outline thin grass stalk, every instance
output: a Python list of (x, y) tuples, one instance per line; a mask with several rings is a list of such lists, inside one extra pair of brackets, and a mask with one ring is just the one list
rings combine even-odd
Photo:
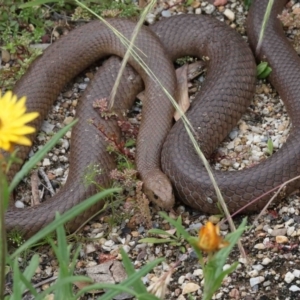
[(123, 58), (122, 63), (115, 82), (110, 95), (109, 100), (109, 107), (108, 105), (109, 110), (111, 110), (114, 104), (114, 102), (117, 90), (126, 65), (131, 54), (133, 49), (134, 43), (141, 28), (142, 27), (148, 13), (153, 7), (156, 2), (156, 0), (152, 0), (146, 7), (143, 11), (137, 24), (135, 27), (134, 31), (131, 38), (130, 43), (125, 54)]
[(265, 12), (264, 17), (261, 28), (260, 32), (259, 37), (258, 43), (255, 52), (256, 50), (256, 54), (258, 54), (260, 50), (262, 44), (265, 31), (267, 23), (269, 19), (270, 15), (274, 2), (274, 0), (269, 0), (266, 11)]
[(1, 166), (0, 169), (0, 299), (3, 299), (5, 290), (5, 272), (7, 248), (6, 232), (5, 225), (5, 209), (7, 205), (5, 203), (7, 200), (5, 196), (5, 191), (7, 188), (6, 180), (5, 176), (2, 171)]

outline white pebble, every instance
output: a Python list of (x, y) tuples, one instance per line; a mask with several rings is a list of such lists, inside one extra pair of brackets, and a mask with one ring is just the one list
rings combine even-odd
[(151, 13), (147, 14), (146, 19), (146, 20), (149, 24), (153, 24), (155, 21), (156, 16), (154, 14)]
[(295, 227), (293, 226), (289, 227), (287, 229), (287, 235), (290, 236), (295, 232)]
[(162, 16), (165, 17), (171, 17), (171, 12), (168, 10), (163, 10), (161, 13)]
[(298, 278), (300, 278), (300, 270), (299, 269), (296, 269), (293, 271), (293, 275)]
[(202, 277), (203, 275), (203, 270), (201, 269), (196, 269), (195, 271), (194, 269), (193, 275), (196, 276)]
[(131, 249), (129, 245), (123, 245), (123, 247), (122, 247), (125, 252), (128, 253), (129, 253), (129, 252)]
[(57, 176), (62, 176), (64, 172), (63, 168), (60, 167), (56, 169), (52, 172)]
[(87, 85), (86, 83), (81, 83), (78, 85), (79, 89), (84, 90), (86, 89)]
[(250, 277), (254, 277), (258, 276), (258, 271), (254, 269), (254, 270), (249, 271), (248, 274)]
[(178, 284), (182, 285), (183, 284), (185, 280), (185, 276), (180, 276), (178, 280)]
[(258, 271), (261, 271), (264, 267), (260, 264), (256, 265), (253, 265), (252, 268)]
[(197, 8), (195, 11), (195, 15), (196, 14), (200, 15), (202, 12), (201, 8)]
[(18, 208), (24, 208), (25, 206), (23, 202), (18, 200), (15, 202), (15, 207)]
[(266, 279), (262, 276), (257, 276), (259, 277), (250, 278), (250, 286), (252, 287), (264, 281)]
[(223, 271), (224, 271), (230, 268), (232, 266), (229, 264), (225, 264), (223, 267)]
[(263, 243), (259, 243), (255, 245), (254, 248), (257, 249), (262, 250), (266, 248), (266, 247)]
[(47, 158), (46, 157), (43, 161), (42, 165), (45, 166), (49, 166), (51, 164), (49, 159)]
[(271, 262), (273, 261), (269, 258), (267, 257), (263, 259), (262, 263), (263, 265), (267, 265)]
[(300, 288), (298, 286), (294, 285), (293, 285), (288, 289), (293, 292), (300, 291)]
[(228, 8), (222, 13), (231, 21), (233, 21), (235, 19), (235, 15), (234, 12), (233, 12), (229, 9)]
[(285, 282), (289, 284), (290, 283), (294, 280), (295, 277), (293, 273), (289, 272), (286, 273), (284, 278)]
[(208, 14), (212, 14), (215, 10), (215, 6), (211, 4), (208, 4), (204, 9), (205, 13)]

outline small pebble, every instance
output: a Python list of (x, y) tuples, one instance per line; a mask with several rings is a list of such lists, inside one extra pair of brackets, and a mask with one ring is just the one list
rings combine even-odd
[(204, 10), (206, 14), (212, 14), (215, 10), (215, 6), (211, 4), (209, 4), (202, 10)]
[(43, 161), (42, 165), (45, 167), (46, 166), (50, 166), (51, 164), (50, 160), (47, 158), (46, 157)]
[(273, 261), (269, 258), (267, 257), (265, 257), (262, 262), (263, 265), (267, 265), (271, 262)]
[(290, 283), (294, 280), (295, 276), (293, 273), (289, 272), (288, 272), (285, 274), (284, 281), (289, 284)]
[(250, 278), (250, 286), (252, 287), (256, 285), (257, 285), (265, 280), (266, 279), (262, 276), (257, 276), (259, 277)]
[(23, 202), (18, 200), (15, 202), (15, 207), (18, 208), (24, 208), (25, 206)]
[(230, 21), (234, 21), (235, 19), (235, 13), (230, 10), (231, 9), (225, 9), (223, 13)]

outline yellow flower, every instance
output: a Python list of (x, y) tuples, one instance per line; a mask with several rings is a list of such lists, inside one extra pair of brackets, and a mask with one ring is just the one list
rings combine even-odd
[(214, 252), (223, 248), (229, 245), (229, 243), (223, 239), (220, 235), (220, 231), (218, 225), (215, 226), (213, 223), (208, 221), (205, 225), (205, 226), (201, 227), (200, 231), (199, 232), (199, 236), (198, 247), (202, 250), (206, 252)]
[(18, 144), (27, 146), (31, 146), (31, 142), (25, 135), (35, 132), (35, 128), (30, 126), (26, 126), (25, 124), (37, 118), (39, 114), (36, 112), (26, 113), (26, 97), (22, 97), (22, 98), (18, 100), (16, 95), (15, 95), (10, 91), (6, 92), (2, 97), (0, 90), (0, 148), (6, 151), (12, 151), (13, 144)]

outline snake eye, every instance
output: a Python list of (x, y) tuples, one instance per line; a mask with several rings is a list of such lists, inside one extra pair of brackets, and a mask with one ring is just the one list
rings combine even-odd
[(154, 195), (154, 199), (158, 200), (159, 198), (154, 192), (153, 197)]

